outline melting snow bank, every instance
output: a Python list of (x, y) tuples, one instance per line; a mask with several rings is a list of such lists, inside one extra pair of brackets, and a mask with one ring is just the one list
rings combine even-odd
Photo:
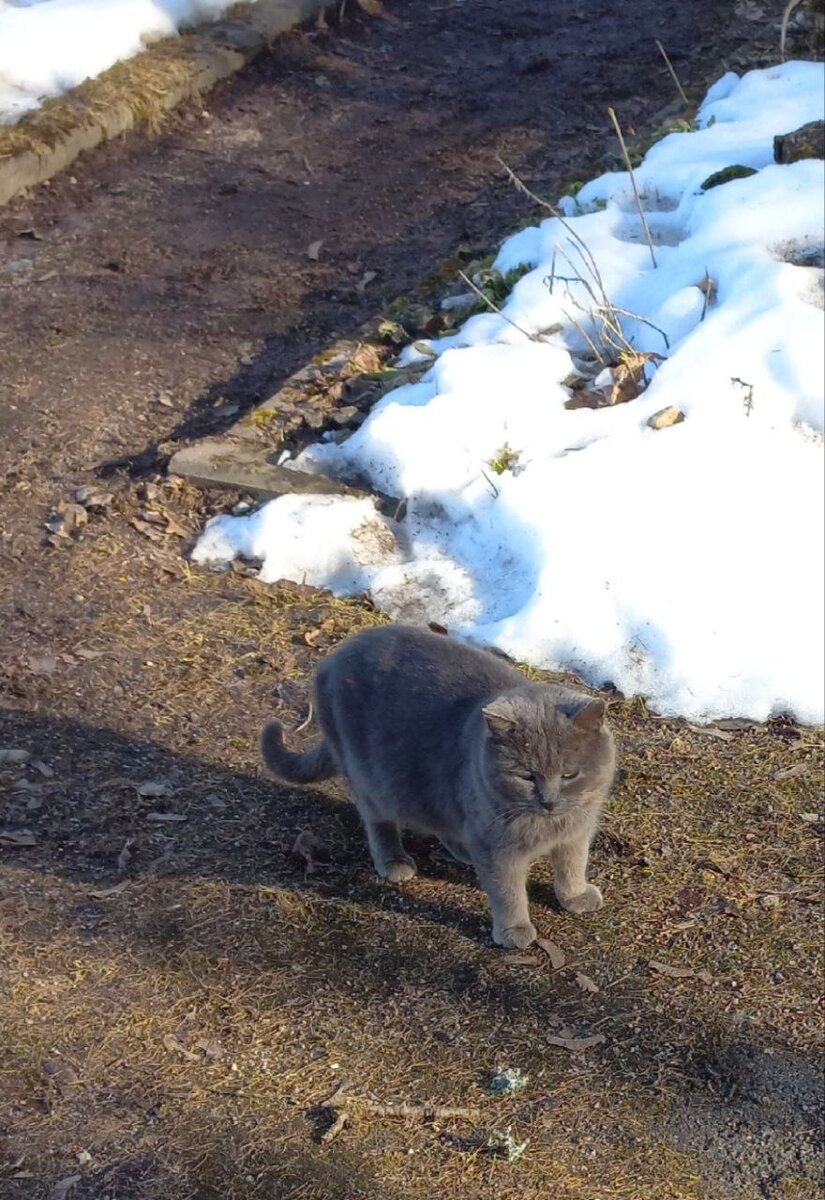
[[(362, 500), (284, 496), (251, 516), (211, 520), (193, 554), (201, 562), (226, 560), (239, 553), (263, 558), (262, 579), (307, 580), (343, 592), (368, 588), (379, 606), (396, 618), (441, 621), (458, 634), (491, 643), (535, 666), (572, 669), (595, 685), (609, 679), (626, 694), (644, 694), (657, 711), (703, 721), (733, 715), (762, 719), (783, 710), (810, 724), (823, 721), (823, 223), (823, 162), (773, 165), (772, 137), (823, 115), (823, 66), (793, 62), (739, 78), (729, 73), (709, 91), (695, 132), (674, 133), (652, 147), (637, 174), (656, 247), (654, 269), (625, 173), (603, 175), (563, 202), (568, 227), (554, 217), (505, 241), (495, 266), (529, 266), (499, 314), (474, 315), (457, 334), (431, 343), (436, 358), (421, 379), (387, 394), (347, 442), (310, 447), (296, 465), (333, 476), (366, 478), (379, 491), (408, 500), (404, 523), (387, 522)], [(636, 349), (663, 355), (647, 363), (648, 389), (630, 402), (602, 408), (567, 409), (569, 376), (589, 352), (581, 331), (603, 346), (591, 292), (604, 290), (622, 316), (623, 333)], [(732, 164), (757, 172), (702, 192), (707, 176)], [(672, 405), (685, 419), (657, 430), (648, 419)], [(597, 283), (570, 231), (580, 237), (594, 257), (601, 283)]]
[(61, 94), (145, 49), (149, 42), (176, 34), (181, 27), (216, 18), (228, 9), (234, 0), (0, 0), (0, 123), (12, 123), (40, 105), (44, 99)]

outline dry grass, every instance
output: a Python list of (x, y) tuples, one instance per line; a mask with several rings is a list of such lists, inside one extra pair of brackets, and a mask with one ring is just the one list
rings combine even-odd
[(170, 106), (168, 97), (178, 95), (181, 89), (204, 68), (204, 51), (212, 44), (200, 34), (187, 34), (154, 44), (148, 51), (115, 65), (97, 77), (86, 81), (65, 95), (48, 100), (38, 109), (13, 126), (0, 126), (0, 160), (28, 151), (42, 156), (75, 130), (101, 125), (110, 113), (124, 107), (132, 111), (136, 124), (145, 124), (151, 131), (158, 128)]
[[(778, 1056), (808, 1052), (819, 1039), (821, 829), (800, 816), (818, 809), (823, 743), (820, 732), (754, 726), (719, 739), (649, 715), (641, 702), (613, 704), (623, 771), (592, 866), (608, 902), (594, 917), (576, 920), (554, 909), (547, 870), (535, 873), (534, 919), (568, 956), (558, 973), (537, 951), (532, 964), (490, 946), (484, 899), (464, 869), (444, 863), (431, 845), (412, 841), (422, 875), (401, 889), (374, 879), (355, 817), (339, 791), (278, 791), (255, 777), (258, 723), (273, 708), (295, 725), (305, 715), (305, 681), (318, 656), (354, 628), (381, 620), (368, 606), (289, 586), (267, 589), (238, 574), (169, 573), (177, 556), (115, 523), (65, 557), (66, 586), (100, 598), (82, 645), (107, 651), (66, 671), (8, 718), (4, 743), (28, 746), (56, 771), (53, 781), (26, 772), (39, 791), (11, 792), (22, 770), (0, 769), (10, 796), (4, 818), (36, 832), (34, 850), (5, 852), (0, 867), (0, 1127), (3, 1131), (0, 1197), (48, 1198), (57, 1180), (79, 1173), (74, 1199), (253, 1200), (355, 1197), (547, 1200), (689, 1200), (701, 1194), (701, 1157), (674, 1134), (674, 1115), (709, 1112), (718, 1123), (724, 1096), (741, 1081), (741, 1046), (769, 1045)], [(478, 1120), (406, 1121), (358, 1110), (330, 1145), (318, 1142), (331, 1117), (317, 1106), (342, 1078), (374, 1100), (477, 1107)], [(308, 877), (290, 851), (297, 830), (310, 826), (332, 851), (332, 863)], [(489, 1096), (483, 1082), (498, 1064), (520, 1067), (531, 1079), (509, 1099)], [(529, 1147), (515, 1164), (495, 1157), (484, 1146), (491, 1131), (508, 1129)], [(566, 1026), (576, 1036), (602, 1032), (605, 1043), (578, 1055), (549, 1044), (546, 1035)], [(649, 969), (650, 959), (710, 972), (712, 980), (670, 978)], [(143, 800), (123, 781), (168, 780), (171, 798)], [(816, 1192), (804, 1171), (772, 1194), (806, 1200)], [(127, 838), (134, 842), (124, 888), (100, 896), (121, 881), (116, 860)], [(61, 1088), (42, 1067), (62, 1060), (77, 1078)], [(160, 807), (187, 817), (179, 825), (148, 822), (146, 812)], [(575, 986), (576, 971), (597, 981), (595, 995)]]

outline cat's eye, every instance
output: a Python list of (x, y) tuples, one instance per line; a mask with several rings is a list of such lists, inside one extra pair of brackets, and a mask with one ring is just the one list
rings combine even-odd
[(580, 770), (575, 770), (568, 772), (563, 772), (561, 776), (562, 780), (569, 781), (577, 778), (580, 774)]

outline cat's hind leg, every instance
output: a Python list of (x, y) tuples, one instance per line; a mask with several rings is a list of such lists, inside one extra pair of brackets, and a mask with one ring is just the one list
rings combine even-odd
[(440, 844), (455, 861), (461, 864), (468, 865), (473, 865), (472, 860), (468, 852), (461, 843), (445, 838), (439, 838)]
[(371, 853), (377, 873), (392, 882), (403, 882), (415, 876), (417, 872), (415, 861), (404, 850), (398, 823), (391, 820), (372, 820), (361, 810), (368, 838)]

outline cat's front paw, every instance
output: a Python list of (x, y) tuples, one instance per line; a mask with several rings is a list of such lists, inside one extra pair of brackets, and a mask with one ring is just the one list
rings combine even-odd
[(417, 870), (415, 863), (412, 859), (407, 859), (403, 860), (394, 860), (385, 863), (380, 873), (384, 878), (391, 882), (397, 883), (404, 882), (416, 876)]
[(497, 945), (510, 949), (525, 949), (537, 939), (537, 931), (531, 922), (502, 928), (493, 927), (493, 940)]
[(557, 897), (562, 908), (573, 914), (581, 914), (595, 912), (603, 906), (603, 895), (595, 885), (587, 884), (583, 892), (576, 895), (564, 897), (560, 896)]

